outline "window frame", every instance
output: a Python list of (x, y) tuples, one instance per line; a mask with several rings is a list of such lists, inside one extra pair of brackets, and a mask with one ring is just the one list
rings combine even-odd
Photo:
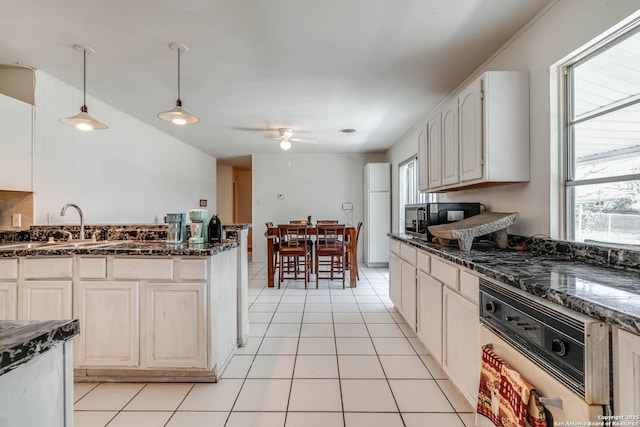
[[(570, 241), (576, 241), (575, 214), (575, 189), (582, 186), (606, 183), (624, 182), (640, 180), (640, 173), (614, 176), (584, 179), (575, 179), (575, 173), (573, 129), (577, 125), (599, 117), (640, 103), (640, 94), (620, 100), (609, 105), (582, 114), (578, 118), (574, 117), (574, 105), (572, 101), (575, 88), (572, 71), (579, 65), (586, 62), (612, 47), (635, 35), (640, 35), (640, 17), (636, 14), (629, 19), (621, 23), (618, 28), (605, 34), (591, 43), (580, 52), (567, 61), (563, 61), (559, 67), (562, 78), (560, 85), (561, 95), (560, 94), (559, 122), (560, 138), (562, 150), (561, 154), (562, 162), (560, 171), (562, 175), (561, 183), (561, 205), (564, 212), (562, 216), (562, 230), (563, 238)], [(614, 246), (629, 246), (623, 243), (609, 242), (602, 242), (601, 245)]]

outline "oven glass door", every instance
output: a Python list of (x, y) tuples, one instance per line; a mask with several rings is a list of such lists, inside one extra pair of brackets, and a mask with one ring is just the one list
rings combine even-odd
[[(535, 386), (537, 391), (546, 398), (562, 398), (563, 409), (546, 404), (545, 408), (553, 415), (555, 425), (559, 425), (559, 422), (584, 422), (587, 426), (589, 421), (594, 423), (602, 421), (603, 407), (599, 405), (589, 405), (578, 395), (540, 368), (532, 361), (482, 324), (481, 329), (481, 341), (483, 345), (491, 344), (494, 352)], [(477, 427), (490, 427), (495, 425), (489, 419), (481, 415), (477, 415)]]

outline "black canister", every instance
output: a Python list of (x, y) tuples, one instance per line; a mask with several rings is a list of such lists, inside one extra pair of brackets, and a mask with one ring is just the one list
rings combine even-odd
[(214, 243), (220, 243), (222, 239), (222, 225), (220, 220), (217, 215), (213, 215), (209, 222), (208, 227), (209, 242)]

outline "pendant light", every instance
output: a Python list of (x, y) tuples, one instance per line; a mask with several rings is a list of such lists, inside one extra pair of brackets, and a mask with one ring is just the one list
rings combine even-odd
[(60, 122), (67, 125), (76, 127), (78, 129), (85, 131), (108, 129), (108, 126), (89, 115), (86, 104), (86, 57), (87, 53), (94, 54), (95, 50), (88, 46), (73, 44), (74, 49), (83, 51), (83, 105), (81, 106), (80, 113), (70, 117), (58, 119)]
[(188, 52), (188, 47), (183, 44), (173, 42), (168, 45), (170, 49), (178, 52), (178, 98), (176, 102), (176, 106), (172, 109), (164, 112), (158, 113), (159, 118), (177, 125), (182, 125), (198, 123), (200, 121), (199, 118), (189, 113), (182, 108), (182, 102), (180, 98), (180, 56), (182, 52)]
[(289, 150), (290, 149), (292, 145), (288, 138), (285, 138), (281, 140), (280, 144), (280, 148), (285, 151)]

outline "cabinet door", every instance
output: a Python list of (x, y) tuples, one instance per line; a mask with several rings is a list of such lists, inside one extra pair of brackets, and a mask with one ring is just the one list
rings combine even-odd
[(418, 272), (418, 330), (417, 334), (425, 346), (439, 363), (442, 363), (442, 293), (443, 285), (439, 282), (423, 272)]
[(405, 261), (402, 261), (401, 280), (402, 284), (401, 299), (402, 312), (408, 324), (415, 330), (416, 322), (416, 267)]
[(442, 113), (442, 140), (443, 168), (442, 173), (443, 185), (457, 184), (459, 181), (459, 152), (458, 129), (458, 100), (456, 99), (448, 103)]
[(198, 368), (206, 367), (207, 332), (206, 317), (206, 283), (164, 283), (154, 284), (150, 283), (145, 286), (144, 308), (145, 330), (144, 336), (146, 353), (145, 359), (147, 367)]
[(448, 288), (444, 286), (443, 291), (443, 367), (454, 383), (468, 400), (472, 404), (476, 401), (480, 374), (480, 336), (478, 306)]
[(68, 319), (72, 318), (72, 281), (28, 281), (18, 286), (18, 319), (25, 320), (39, 320)]
[(478, 79), (463, 91), (458, 97), (459, 103), (459, 136), (460, 158), (460, 181), (462, 182), (475, 180), (483, 178), (483, 120), (482, 97), (482, 80)]
[(81, 330), (78, 343), (77, 360), (77, 366), (97, 366), (130, 367), (139, 365), (139, 282), (88, 282), (81, 281), (76, 288), (74, 296), (75, 317), (79, 318)]
[(615, 347), (616, 354), (614, 360), (614, 392), (615, 412), (618, 414), (640, 414), (640, 336), (617, 329)]
[(32, 191), (32, 131), (33, 109), (32, 105), (2, 94), (0, 94), (0, 150), (5, 160), (0, 170), (0, 190)]
[(401, 270), (401, 261), (398, 255), (390, 251), (389, 258), (389, 296), (394, 305), (397, 309), (401, 310), (402, 305)]
[(421, 129), (418, 135), (418, 186), (420, 191), (427, 191), (429, 187), (428, 174), (428, 156), (427, 133), (427, 128)]
[(437, 112), (428, 122), (427, 145), (428, 143), (428, 185), (430, 189), (435, 189), (442, 186), (442, 136), (441, 113)]
[(17, 312), (17, 282), (0, 282), (0, 320), (16, 320)]

